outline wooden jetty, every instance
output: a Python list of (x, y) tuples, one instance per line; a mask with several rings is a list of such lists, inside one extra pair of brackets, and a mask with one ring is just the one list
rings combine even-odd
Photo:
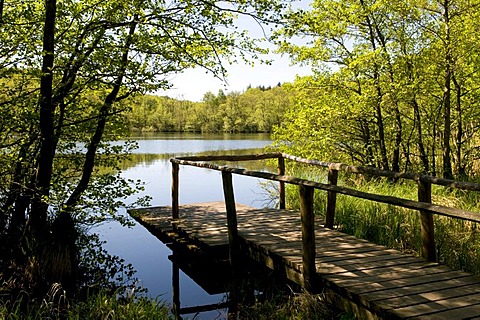
[[(479, 214), (458, 209), (431, 204), (431, 184), (439, 184), (454, 188), (479, 191), (480, 185), (436, 178), (423, 175), (397, 173), (370, 168), (349, 166), (302, 159), (284, 154), (264, 154), (247, 156), (192, 157), (172, 159), (172, 206), (139, 209), (131, 211), (132, 215), (153, 233), (158, 235), (171, 230), (188, 238), (190, 245), (228, 252), (233, 267), (241, 255), (247, 255), (273, 269), (312, 292), (322, 291), (329, 301), (364, 318), (405, 319), (480, 319), (480, 278), (465, 272), (452, 270), (435, 262), (435, 245), (433, 241), (433, 215), (437, 214), (480, 223)], [(335, 199), (337, 192), (366, 199), (418, 210), (421, 216), (422, 240), (422, 258), (415, 257), (332, 230), (335, 210)], [(224, 185), (225, 202), (191, 204), (179, 206), (178, 201), (178, 175), (179, 165), (192, 165), (221, 171)], [(415, 201), (366, 193), (336, 185), (339, 171), (415, 180), (418, 184), (419, 201)], [(280, 182), (280, 209), (257, 209), (235, 203), (231, 177), (232, 173), (263, 178)], [(328, 184), (285, 176), (284, 158), (329, 168)], [(209, 162), (219, 160), (237, 161), (269, 158), (279, 158), (279, 174), (252, 171), (224, 166), (218, 166)], [(299, 184), (300, 212), (285, 210), (284, 183)], [(320, 221), (313, 213), (313, 194), (315, 188), (329, 192), (325, 221)]]

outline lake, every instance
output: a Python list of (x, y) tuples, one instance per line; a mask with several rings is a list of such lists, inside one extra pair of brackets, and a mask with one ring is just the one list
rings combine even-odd
[[(171, 205), (171, 165), (168, 158), (176, 156), (204, 153), (238, 154), (257, 153), (271, 143), (268, 134), (191, 134), (167, 133), (169, 134), (153, 134), (131, 137), (131, 139), (137, 141), (139, 148), (133, 152), (135, 161), (122, 173), (125, 178), (140, 179), (146, 183), (144, 193), (152, 197), (151, 206)], [(168, 258), (172, 251), (143, 227), (137, 224), (132, 228), (126, 228), (115, 222), (110, 222), (95, 229), (107, 243), (104, 247), (112, 254), (117, 255), (133, 265), (137, 272), (136, 276), (140, 281), (140, 285), (148, 289), (148, 294), (152, 297), (157, 297), (171, 304), (172, 290), (172, 263)], [(180, 166), (179, 204), (212, 201), (223, 201), (222, 181), (220, 172), (187, 166)], [(234, 175), (233, 177), (236, 202), (256, 207), (268, 206), (269, 200), (258, 179)], [(226, 300), (224, 294), (210, 295), (185, 274), (180, 271), (180, 299), (182, 307), (216, 303)], [(196, 319), (226, 319), (225, 309), (189, 316)]]

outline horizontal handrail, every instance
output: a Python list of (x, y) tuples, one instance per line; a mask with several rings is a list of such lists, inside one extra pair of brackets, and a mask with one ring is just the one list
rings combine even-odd
[(272, 159), (282, 157), (282, 153), (262, 153), (264, 154), (244, 155), (216, 155), (194, 156), (188, 156), (174, 158), (179, 160), (198, 161), (242, 161), (259, 160)]
[[(263, 153), (265, 154), (248, 155), (192, 156), (171, 159), (172, 165), (172, 217), (178, 217), (178, 173), (179, 165), (185, 165), (201, 167), (222, 172), (222, 176), (227, 179), (224, 183), (225, 198), (229, 200), (230, 209), (227, 208), (227, 216), (235, 216), (234, 199), (231, 185), (231, 173), (279, 182), (279, 209), (285, 209), (285, 183), (300, 185), (300, 208), (302, 219), (311, 219), (313, 212), (313, 190), (317, 189), (327, 191), (327, 205), (325, 213), (325, 227), (333, 229), (337, 193), (404, 208), (418, 210), (420, 214), (421, 240), (421, 256), (431, 261), (436, 261), (433, 214), (475, 222), (480, 222), (480, 214), (473, 212), (456, 208), (432, 204), (431, 197), (432, 193), (431, 186), (434, 184), (461, 190), (480, 191), (480, 184), (439, 178), (423, 174), (409, 173), (402, 173), (364, 166), (357, 166), (307, 159), (284, 153)], [(395, 179), (413, 180), (417, 183), (418, 193), (418, 201), (395, 197), (365, 192), (337, 185), (338, 172), (343, 172)], [(285, 175), (285, 159), (328, 169), (328, 180), (327, 184)], [(237, 161), (271, 159), (278, 158), (278, 174), (217, 165), (210, 162), (219, 160), (230, 161)], [(303, 233), (305, 233), (305, 250), (309, 251), (304, 260), (304, 269), (313, 270), (315, 251), (311, 242), (313, 230), (302, 222), (302, 239), (304, 239)], [(230, 223), (229, 234), (236, 234), (236, 223)]]
[(378, 176), (397, 179), (402, 179), (418, 181), (422, 180), (427, 181), (433, 184), (459, 189), (473, 191), (480, 191), (480, 184), (476, 183), (458, 181), (454, 180), (435, 177), (423, 174), (409, 173), (403, 173), (379, 169), (374, 167), (362, 166), (353, 166), (340, 163), (333, 163), (307, 159), (284, 153), (282, 153), (282, 157), (297, 162), (327, 168), (335, 170), (358, 174), (366, 174), (374, 176)]
[(335, 185), (321, 183), (305, 179), (284, 175), (280, 175), (267, 172), (255, 171), (239, 168), (235, 168), (227, 166), (221, 166), (210, 163), (185, 160), (181, 160), (177, 158), (169, 160), (173, 163), (184, 165), (194, 166), (219, 171), (254, 177), (269, 180), (283, 182), (296, 185), (300, 185), (312, 187), (319, 190), (332, 191), (342, 194), (392, 205), (410, 209), (427, 211), (444, 216), (460, 219), (473, 222), (480, 222), (480, 214), (465, 210), (422, 202), (407, 199), (364, 192), (349, 188)]
[(441, 178), (423, 174), (403, 172), (399, 172), (384, 170), (378, 168), (366, 166), (354, 166), (341, 163), (329, 162), (308, 159), (284, 153), (277, 153), (267, 153), (248, 155), (217, 155), (195, 156), (187, 156), (174, 158), (179, 160), (198, 161), (240, 161), (261, 160), (278, 158), (282, 158), (305, 164), (321, 167), (344, 172), (397, 179), (413, 180), (417, 182), (421, 180), (426, 181), (432, 184), (458, 189), (472, 191), (480, 191), (480, 184), (476, 183), (459, 181), (450, 179)]

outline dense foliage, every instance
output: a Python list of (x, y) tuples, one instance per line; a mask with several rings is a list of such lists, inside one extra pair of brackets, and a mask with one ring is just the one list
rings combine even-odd
[[(480, 93), (478, 84), (480, 77), (480, 49), (478, 35), (480, 1), (449, 0), (435, 1), (426, 0), (396, 1), (372, 0), (314, 0), (310, 11), (301, 10), (291, 11), (288, 25), (278, 35), (278, 42), (282, 51), (291, 55), (294, 61), (313, 65), (314, 76), (301, 78), (295, 84), (297, 103), (288, 111), (285, 122), (278, 129), (275, 136), (280, 145), (294, 153), (305, 156), (380, 167), (386, 169), (424, 172), (449, 178), (477, 174), (479, 157)], [(297, 37), (305, 38), (299, 45), (289, 40)]]
[(257, 22), (273, 22), (282, 5), (273, 0), (215, 2), (190, 0), (157, 1), (27, 0), (0, 2), (0, 265), (0, 280), (2, 284), (2, 298), (23, 290), (33, 297), (42, 297), (56, 282), (72, 296), (80, 285), (91, 285), (90, 278), (84, 278), (83, 267), (111, 276), (102, 256), (87, 260), (88, 254), (98, 253), (95, 242), (84, 234), (90, 225), (109, 219), (125, 220), (117, 212), (124, 199), (141, 188), (141, 184), (121, 179), (118, 164), (122, 154), (128, 153), (132, 145), (119, 146), (110, 142), (126, 132), (121, 114), (128, 107), (122, 102), (136, 94), (167, 88), (170, 74), (195, 66), (200, 66), (220, 77), (225, 74), (222, 62), (242, 58), (247, 51), (253, 59), (262, 49), (241, 30), (236, 30), (233, 23), (238, 14), (243, 14)]
[(216, 95), (210, 92), (205, 93), (202, 102), (193, 102), (149, 95), (136, 97), (129, 102), (130, 108), (126, 116), (127, 124), (131, 131), (152, 132), (204, 132), (208, 133), (217, 132), (233, 133), (242, 132), (271, 132), (273, 127), (280, 125), (286, 109), (291, 104), (289, 91), (280, 85), (272, 88), (267, 87), (249, 88), (243, 93), (233, 92), (226, 94), (221, 90)]

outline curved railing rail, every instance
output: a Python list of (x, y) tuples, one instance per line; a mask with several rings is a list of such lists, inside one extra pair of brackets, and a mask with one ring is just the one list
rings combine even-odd
[[(283, 153), (264, 153), (266, 154), (223, 156), (198, 156), (180, 157), (171, 159), (172, 167), (172, 214), (174, 218), (178, 218), (178, 174), (180, 165), (185, 165), (205, 168), (222, 172), (223, 186), (226, 204), (230, 246), (231, 250), (237, 247), (237, 230), (235, 205), (231, 175), (235, 174), (254, 177), (279, 182), (280, 197), (279, 201), (281, 210), (285, 208), (285, 183), (294, 184), (300, 186), (300, 208), (302, 219), (303, 262), (305, 285), (308, 290), (309, 283), (313, 283), (315, 274), (315, 240), (313, 222), (313, 197), (314, 189), (328, 191), (325, 226), (333, 229), (337, 193), (419, 211), (421, 220), (421, 235), (422, 241), (421, 256), (431, 261), (436, 261), (434, 234), (433, 214), (455, 218), (473, 222), (480, 222), (480, 214), (473, 212), (456, 208), (431, 204), (431, 185), (435, 184), (452, 188), (473, 191), (480, 191), (480, 184), (458, 181), (411, 173), (401, 173), (370, 167), (352, 166), (339, 163), (332, 163), (306, 159)], [(338, 171), (378, 177), (413, 180), (417, 182), (418, 190), (418, 201), (390, 196), (369, 193), (337, 185)], [(328, 169), (328, 183), (322, 183), (285, 175), (285, 159)], [(245, 161), (271, 159), (278, 159), (278, 172), (274, 173), (249, 170), (211, 163), (211, 161)], [(231, 258), (234, 259), (235, 253), (231, 251)]]

